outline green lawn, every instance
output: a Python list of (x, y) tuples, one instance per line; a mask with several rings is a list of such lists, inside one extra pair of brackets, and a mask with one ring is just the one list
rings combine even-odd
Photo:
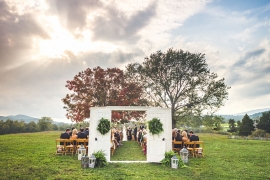
[(135, 141), (133, 140), (131, 141), (123, 141), (123, 145), (116, 148), (115, 152), (113, 156), (111, 156), (111, 161), (146, 161), (146, 155), (143, 154), (141, 146)]
[[(40, 133), (32, 133), (5, 135), (0, 135), (0, 179), (82, 179), (146, 179), (144, 180), (153, 179), (191, 179), (195, 180), (214, 179), (270, 179), (270, 175), (268, 171), (270, 164), (270, 141), (250, 140), (244, 140), (228, 139), (227, 136), (214, 134), (198, 134), (205, 143), (205, 158), (193, 158), (189, 159), (188, 167), (180, 169), (173, 169), (154, 163), (111, 163), (107, 167), (99, 169), (81, 169), (80, 161), (77, 160), (77, 156), (65, 155), (55, 155), (55, 139), (59, 137), (60, 132), (42, 132)], [(125, 148), (125, 144), (115, 151), (119, 153)], [(117, 158), (117, 153), (114, 158)]]

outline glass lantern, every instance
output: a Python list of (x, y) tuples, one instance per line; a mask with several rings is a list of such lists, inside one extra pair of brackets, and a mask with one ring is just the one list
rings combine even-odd
[(188, 151), (185, 147), (184, 145), (183, 149), (180, 150), (180, 156), (183, 162), (186, 163), (188, 162)]
[(171, 158), (171, 168), (177, 169), (178, 168), (178, 164), (179, 160), (175, 155)]
[(85, 150), (83, 143), (82, 145), (81, 143), (80, 148), (78, 148), (78, 160), (81, 160), (82, 157), (86, 155), (86, 148)]
[(82, 157), (81, 160), (81, 166), (84, 170), (85, 169), (89, 167), (89, 157), (86, 155)]
[(94, 168), (95, 166), (96, 161), (96, 157), (92, 154), (92, 155), (89, 159), (89, 168)]

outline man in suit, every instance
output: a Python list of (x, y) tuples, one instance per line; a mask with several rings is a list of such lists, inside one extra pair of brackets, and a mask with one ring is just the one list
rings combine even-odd
[[(80, 139), (87, 139), (87, 136), (84, 132), (84, 128), (80, 128), (80, 132), (77, 134), (77, 138)], [(78, 144), (83, 144), (83, 142), (81, 142)], [(88, 143), (85, 144), (88, 145)]]
[[(190, 142), (195, 141), (199, 141), (199, 137), (196, 135), (194, 135), (193, 131), (189, 131), (190, 139), (189, 137), (190, 141)], [(197, 144), (196, 147), (197, 149), (199, 146), (199, 144)]]
[(60, 138), (61, 139), (69, 139), (70, 137), (69, 132), (70, 134), (70, 130), (68, 127), (64, 133), (61, 133)]
[(143, 124), (140, 125), (140, 130), (143, 130), (144, 128)]
[(131, 140), (132, 138), (132, 129), (129, 127), (128, 126), (127, 133), (128, 140)]
[[(70, 130), (68, 127), (64, 133), (61, 133), (60, 138), (61, 139), (70, 139), (70, 134), (69, 136)], [(60, 145), (65, 145), (62, 143), (60, 143)]]
[(85, 129), (81, 128), (79, 133), (77, 134), (78, 138), (78, 139), (82, 139), (87, 138), (87, 136), (84, 132), (84, 130)]
[(90, 128), (86, 127), (84, 132), (88, 137), (89, 133), (89, 129)]
[(134, 136), (134, 140), (137, 141), (137, 126), (135, 124), (134, 132), (133, 130)]

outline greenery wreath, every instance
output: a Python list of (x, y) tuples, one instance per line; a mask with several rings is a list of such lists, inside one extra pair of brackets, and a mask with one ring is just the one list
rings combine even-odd
[(101, 120), (100, 118), (100, 121), (97, 127), (97, 130), (103, 135), (107, 134), (110, 130), (110, 121), (107, 119), (102, 118)]
[(156, 118), (151, 119), (153, 120), (148, 121), (149, 128), (149, 132), (153, 134), (153, 135), (156, 134), (160, 134), (163, 130), (163, 125), (160, 121), (160, 119)]

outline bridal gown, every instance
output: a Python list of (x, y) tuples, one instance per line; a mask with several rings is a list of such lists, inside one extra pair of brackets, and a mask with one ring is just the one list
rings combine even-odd
[(121, 141), (127, 141), (126, 127), (124, 125), (123, 130), (123, 140)]

